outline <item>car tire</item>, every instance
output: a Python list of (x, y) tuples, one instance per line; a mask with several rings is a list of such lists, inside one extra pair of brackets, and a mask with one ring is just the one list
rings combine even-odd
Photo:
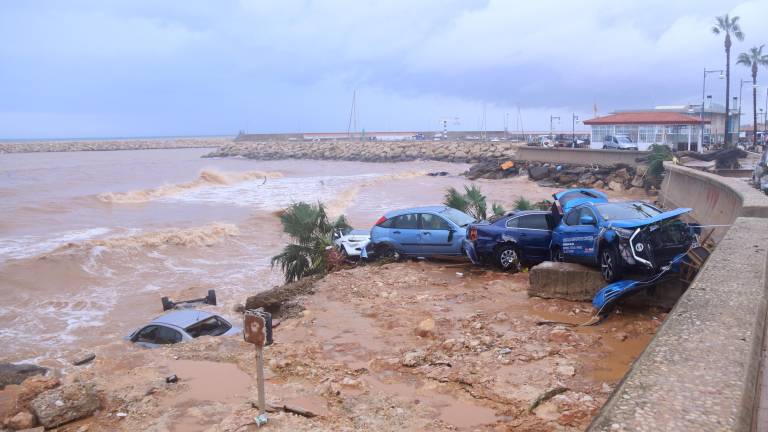
[(603, 245), (600, 249), (600, 267), (601, 275), (605, 281), (610, 283), (620, 279), (623, 273), (619, 259), (620, 259), (615, 246), (611, 245)]
[(551, 261), (556, 262), (565, 262), (563, 254), (561, 248), (557, 247), (554, 247), (550, 252), (551, 257)]
[(168, 310), (173, 309), (174, 306), (172, 301), (167, 297), (162, 297), (161, 300), (163, 311), (167, 311)]
[(217, 305), (217, 300), (215, 290), (208, 290), (207, 297), (206, 295), (205, 303), (209, 305)]
[(521, 261), (518, 249), (515, 245), (507, 244), (498, 247), (495, 254), (496, 262), (501, 270), (516, 272), (520, 270), (521, 266)]
[(403, 255), (394, 247), (387, 244), (383, 244), (376, 247), (376, 254), (378, 258), (386, 260), (396, 261), (400, 261)]

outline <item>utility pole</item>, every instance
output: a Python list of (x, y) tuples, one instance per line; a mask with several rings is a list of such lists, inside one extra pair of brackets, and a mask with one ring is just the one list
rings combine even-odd
[(550, 138), (553, 142), (553, 146), (554, 144), (553, 124), (553, 120), (557, 119), (559, 123), (561, 117), (557, 116), (552, 116), (551, 114), (550, 119)]
[(572, 115), (572, 142), (575, 149), (576, 144), (575, 131), (575, 122), (580, 119), (578, 117), (574, 112)]
[[(708, 70), (704, 68), (703, 76), (702, 93), (702, 103), (700, 113), (700, 143), (701, 143), (698, 147), (700, 153), (703, 153), (704, 129), (704, 122), (703, 115), (705, 107), (705, 98), (706, 80), (707, 74), (719, 72), (720, 74), (720, 78), (723, 79), (724, 77), (724, 70)], [(726, 130), (728, 121), (729, 114), (730, 113), (726, 112)]]

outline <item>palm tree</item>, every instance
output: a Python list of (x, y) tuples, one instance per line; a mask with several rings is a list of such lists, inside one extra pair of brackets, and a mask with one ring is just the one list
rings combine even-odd
[(757, 74), (759, 66), (768, 66), (768, 54), (764, 54), (762, 53), (764, 45), (751, 48), (748, 53), (740, 53), (738, 57), (737, 64), (741, 64), (751, 69), (751, 73), (753, 80), (753, 125), (754, 129), (753, 138), (753, 145), (757, 146), (757, 109), (756, 105), (757, 89)]
[[(470, 186), (464, 186), (465, 191), (463, 194), (453, 187), (447, 189), (443, 202), (446, 206), (451, 207), (466, 213), (478, 220), (486, 220), (488, 213), (487, 198), (478, 187), (474, 185)], [(497, 216), (506, 213), (502, 206), (494, 202), (491, 207), (493, 214)]]
[(744, 40), (744, 35), (738, 23), (740, 17), (736, 16), (730, 18), (727, 14), (720, 17), (716, 17), (716, 23), (712, 28), (712, 32), (715, 34), (725, 33), (724, 45), (726, 54), (726, 84), (725, 107), (726, 119), (725, 142), (725, 147), (729, 147), (729, 133), (730, 113), (729, 109), (730, 93), (730, 64), (731, 34), (740, 41)]
[(283, 251), (271, 259), (272, 266), (279, 264), (284, 274), (286, 282), (292, 282), (311, 275), (325, 273), (327, 266), (327, 248), (332, 245), (334, 231), (351, 228), (343, 215), (331, 224), (323, 203), (309, 204), (304, 202), (292, 203), (280, 216), (284, 232), (291, 237), (294, 242), (284, 247)]

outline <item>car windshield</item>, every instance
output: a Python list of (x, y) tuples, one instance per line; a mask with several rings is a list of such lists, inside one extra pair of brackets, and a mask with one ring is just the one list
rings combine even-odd
[(631, 143), (632, 141), (627, 137), (617, 136), (619, 137), (616, 137), (619, 143)]
[(452, 208), (448, 208), (441, 213), (441, 214), (460, 227), (464, 227), (472, 223), (476, 222), (476, 220), (467, 214)]
[(185, 329), (188, 334), (194, 338), (202, 336), (218, 336), (224, 334), (232, 327), (227, 323), (215, 316), (212, 316), (202, 321), (194, 324)]
[(652, 217), (662, 213), (661, 211), (647, 204), (638, 202), (636, 203), (621, 203), (605, 204), (597, 206), (597, 210), (603, 218), (608, 221), (612, 220), (633, 219), (644, 219)]

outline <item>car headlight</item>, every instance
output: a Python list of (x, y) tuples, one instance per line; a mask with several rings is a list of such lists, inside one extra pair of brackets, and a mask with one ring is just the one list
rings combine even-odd
[(614, 232), (620, 237), (623, 238), (628, 239), (633, 235), (635, 231), (630, 229), (620, 228), (613, 228)]

